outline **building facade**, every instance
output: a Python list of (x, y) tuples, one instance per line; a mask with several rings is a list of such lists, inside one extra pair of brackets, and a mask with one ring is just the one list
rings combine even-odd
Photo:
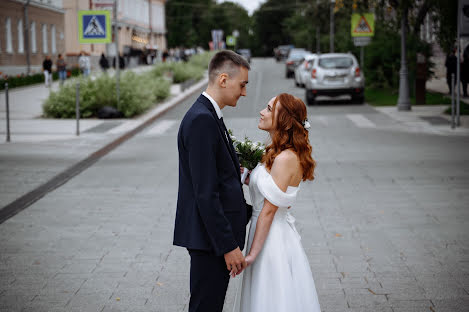
[[(166, 49), (165, 4), (167, 0), (118, 0), (117, 20), (118, 30), (119, 52), (126, 60), (127, 65), (133, 66), (143, 63), (150, 63), (157, 53)], [(76, 59), (81, 50), (91, 56), (92, 67), (97, 67), (100, 55), (104, 53), (107, 57), (112, 58), (116, 55), (116, 51), (114, 43), (110, 44), (80, 44), (78, 41), (78, 24), (77, 15), (79, 10), (109, 10), (111, 13), (113, 29), (116, 22), (113, 17), (114, 0), (63, 0), (66, 24), (66, 49), (68, 59), (72, 60)], [(113, 30), (113, 42), (115, 36)]]
[(42, 72), (42, 63), (46, 56), (50, 56), (54, 63), (59, 53), (65, 53), (65, 42), (64, 13), (61, 0), (49, 0), (37, 1), (31, 0), (25, 12), (25, 6), (28, 1), (14, 0), (2, 0), (0, 3), (0, 69), (1, 75), (13, 75), (26, 74), (28, 69), (28, 45), (29, 47), (29, 55), (30, 73)]

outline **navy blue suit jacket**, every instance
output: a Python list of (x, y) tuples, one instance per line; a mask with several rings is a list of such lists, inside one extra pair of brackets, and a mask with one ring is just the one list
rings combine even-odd
[(220, 256), (237, 248), (244, 249), (248, 209), (245, 202), (240, 177), (239, 161), (232, 144), (231, 139), (227, 139), (221, 123), (211, 102), (201, 94), (186, 114), (181, 123), (178, 134), (179, 168), (179, 185), (173, 244), (191, 249), (205, 250)]

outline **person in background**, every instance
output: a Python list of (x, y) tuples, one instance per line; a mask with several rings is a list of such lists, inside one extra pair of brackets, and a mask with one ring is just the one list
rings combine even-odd
[[(119, 67), (120, 69), (124, 69), (125, 67), (125, 61), (122, 55), (120, 53), (119, 55)], [(116, 68), (116, 57), (114, 57), (113, 60), (113, 68)]]
[(83, 75), (83, 76), (88, 77), (90, 72), (90, 60), (88, 56), (82, 51), (81, 50), (80, 55), (78, 60), (79, 66), (79, 67)]
[(449, 90), (449, 94), (453, 93), (452, 92), (452, 74), (454, 74), (454, 80), (455, 85), (456, 83), (457, 59), (455, 54), (456, 50), (457, 49), (453, 49), (450, 54), (448, 54), (445, 61), (446, 73), (447, 82)]
[(461, 80), (463, 92), (463, 97), (468, 97), (467, 86), (469, 82), (469, 55), (465, 53), (464, 53), (463, 57), (463, 61), (461, 64), (460, 80)]
[(104, 54), (103, 52), (101, 55), (101, 57), (99, 63), (101, 68), (103, 72), (107, 72), (107, 70), (109, 67), (109, 63), (107, 59)]
[(162, 55), (162, 62), (166, 62), (166, 60), (169, 56), (169, 54), (167, 50), (164, 50), (163, 54)]
[(47, 55), (44, 60), (42, 66), (43, 66), (43, 70), (45, 81), (45, 85), (46, 87), (50, 87), (51, 86), (52, 78), (52, 62), (50, 58), (51, 57)]
[(59, 53), (57, 62), (56, 64), (60, 82), (60, 83), (62, 86), (67, 77), (66, 67), (66, 63), (64, 59), (62, 54), (60, 54)]

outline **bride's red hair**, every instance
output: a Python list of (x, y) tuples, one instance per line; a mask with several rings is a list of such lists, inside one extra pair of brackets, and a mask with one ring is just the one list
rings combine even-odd
[[(267, 169), (271, 170), (275, 157), (284, 150), (290, 149), (294, 151), (299, 159), (303, 174), (303, 181), (314, 179), (314, 171), (316, 164), (312, 157), (312, 148), (309, 142), (309, 136), (308, 132), (303, 125), (307, 117), (306, 107), (302, 100), (287, 93), (282, 93), (275, 98), (272, 109), (275, 129), (272, 136), (272, 140), (271, 144), (267, 146), (262, 161), (266, 166)], [(276, 112), (276, 104), (279, 104), (278, 110)]]

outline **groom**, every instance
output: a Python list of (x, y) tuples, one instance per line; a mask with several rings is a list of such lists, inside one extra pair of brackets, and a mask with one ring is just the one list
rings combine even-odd
[(239, 273), (247, 266), (241, 251), (244, 247), (245, 234), (249, 211), (245, 202), (240, 177), (240, 165), (231, 140), (223, 120), (222, 109), (226, 106), (235, 107), (239, 98), (246, 95), (246, 87), (250, 65), (243, 57), (231, 51), (220, 51), (212, 58), (209, 65), (209, 80), (207, 90), (202, 93), (183, 118), (178, 133), (179, 171), (179, 185), (173, 244), (187, 248), (191, 259), (189, 312), (222, 312), (229, 279), (229, 271)]

